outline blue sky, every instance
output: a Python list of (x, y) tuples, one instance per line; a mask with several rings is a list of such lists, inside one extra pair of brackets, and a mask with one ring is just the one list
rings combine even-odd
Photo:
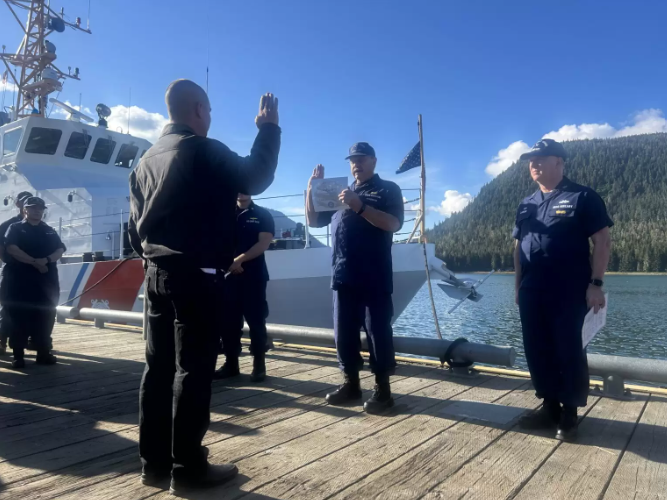
[[(101, 101), (117, 110), (116, 126), (124, 126), (130, 86), (132, 90), (133, 131), (149, 136), (162, 124), (164, 89), (173, 78), (189, 78), (205, 85), (207, 58), (210, 66), (209, 92), (213, 109), (212, 135), (240, 153), (248, 152), (255, 134), (253, 119), (261, 92), (273, 91), (280, 99), (283, 142), (278, 177), (266, 195), (301, 193), (315, 164), (324, 163), (328, 176), (350, 175), (345, 159), (347, 148), (355, 141), (369, 141), (377, 150), (379, 171), (405, 188), (418, 187), (418, 170), (397, 177), (392, 173), (417, 140), (417, 114), (423, 113), (428, 184), (429, 226), (464, 204), (529, 145), (552, 131), (555, 138), (605, 137), (649, 131), (667, 131), (663, 111), (667, 111), (667, 77), (665, 24), (667, 3), (661, 0), (629, 1), (510, 1), (286, 0), (279, 2), (253, 0), (129, 1), (92, 1), (91, 20), (92, 36), (69, 31), (51, 38), (58, 48), (59, 67), (80, 66), (82, 82), (67, 82), (59, 99), (77, 103), (81, 92), (84, 107), (94, 108)], [(12, 51), (18, 44), (18, 25), (3, 4), (0, 13), (0, 41)], [(65, 8), (65, 15), (87, 17), (88, 0), (52, 0), (52, 6)], [(290, 199), (266, 204), (293, 214), (302, 200)]]

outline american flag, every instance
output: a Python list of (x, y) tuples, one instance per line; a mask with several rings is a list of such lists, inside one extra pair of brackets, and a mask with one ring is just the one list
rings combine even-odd
[(403, 173), (413, 168), (421, 166), (420, 142), (418, 142), (406, 156), (403, 160), (399, 168), (396, 172), (398, 174)]

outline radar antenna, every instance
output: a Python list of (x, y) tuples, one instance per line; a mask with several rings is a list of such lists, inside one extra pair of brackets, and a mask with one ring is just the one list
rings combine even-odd
[[(74, 24), (65, 20), (64, 9), (59, 13), (54, 11), (45, 0), (3, 0), (25, 33), (16, 53), (7, 53), (4, 44), (0, 56), (5, 68), (3, 78), (10, 78), (18, 90), (12, 116), (14, 120), (31, 115), (38, 115), (44, 117), (47, 106), (47, 97), (51, 92), (62, 90), (62, 81), (68, 78), (79, 80), (79, 68), (75, 68), (74, 73), (70, 70), (66, 73), (60, 70), (54, 63), (56, 57), (56, 46), (46, 38), (54, 32), (63, 33), (66, 27), (91, 34), (90, 29), (81, 27), (81, 18), (76, 18)], [(21, 22), (17, 13), (21, 10), (27, 11), (28, 17), (25, 25)], [(12, 70), (12, 66), (20, 69), (20, 75), (15, 75)]]

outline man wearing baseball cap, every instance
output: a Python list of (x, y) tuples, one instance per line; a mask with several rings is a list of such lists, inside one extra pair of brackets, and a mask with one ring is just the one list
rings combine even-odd
[[(613, 225), (602, 199), (593, 189), (576, 184), (564, 176), (564, 164), (567, 154), (563, 145), (551, 139), (542, 139), (528, 152), (521, 156), (521, 160), (528, 160), (531, 177), (540, 186), (536, 192), (523, 200), (518, 209), (513, 236), (516, 240), (514, 257), (516, 281), (516, 301), (519, 307), (526, 358), (537, 397), (543, 399), (543, 404), (536, 412), (522, 419), (521, 424), (527, 428), (555, 429), (558, 440), (575, 440), (577, 428), (577, 407), (586, 406), (589, 387), (589, 379), (586, 354), (582, 340), (582, 328), (587, 311), (592, 308), (596, 312), (606, 304), (602, 287), (611, 247), (610, 229)], [(591, 258), (589, 240), (594, 244)]]
[[(391, 322), (393, 315), (392, 293), (393, 289), (391, 248), (394, 234), (401, 229), (404, 218), (404, 206), (401, 190), (395, 183), (381, 179), (375, 172), (377, 160), (374, 149), (367, 143), (361, 142), (350, 147), (348, 158), (355, 182), (338, 197), (349, 207), (342, 211), (315, 212), (309, 181), (307, 201), (307, 220), (310, 227), (323, 227), (331, 223), (333, 239), (332, 252), (332, 288), (334, 292), (334, 327), (339, 364), (344, 375), (344, 384), (326, 396), (327, 403), (335, 405), (362, 398), (359, 371), (362, 364), (360, 331), (362, 327), (366, 330), (370, 355), (370, 366), (375, 375), (375, 392), (363, 406), (367, 413), (378, 413), (393, 405), (389, 380), (395, 366), (395, 357)], [(318, 164), (310, 180), (324, 178), (324, 167)]]
[(37, 352), (36, 360), (38, 364), (51, 365), (56, 363), (56, 358), (51, 352), (51, 337), (59, 294), (59, 283), (56, 263), (63, 255), (65, 248), (57, 232), (42, 220), (46, 206), (45, 201), (38, 197), (30, 197), (24, 200), (25, 220), (11, 225), (5, 237), (7, 263), (0, 288), (0, 297), (6, 317), (9, 321), (9, 337), (14, 356), (13, 368), (20, 369), (25, 368), (24, 351), (30, 334)]
[[(26, 199), (33, 196), (30, 192), (22, 191), (15, 198), (15, 205), (19, 212), (18, 214), (0, 224), (0, 259), (5, 262), (5, 249), (4, 238), (7, 231), (12, 224), (22, 221), (24, 217), (23, 208), (23, 204)], [(2, 318), (2, 309), (0, 309), (0, 355), (6, 354), (6, 351), (8, 336), (6, 325)]]

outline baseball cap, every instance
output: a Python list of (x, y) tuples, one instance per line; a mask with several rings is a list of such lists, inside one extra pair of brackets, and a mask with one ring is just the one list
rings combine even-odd
[(346, 158), (346, 160), (354, 156), (368, 156), (375, 157), (375, 149), (366, 142), (359, 142), (352, 145), (349, 149), (349, 154)]
[(33, 196), (32, 193), (26, 191), (22, 191), (24, 192), (20, 192), (16, 197), (16, 199), (18, 202), (22, 202), (26, 199)]
[(531, 150), (521, 155), (520, 160), (525, 160), (537, 156), (554, 156), (566, 159), (568, 154), (562, 144), (552, 139), (542, 139), (535, 144), (531, 149)]
[(24, 207), (30, 207), (34, 206), (39, 207), (45, 209), (46, 205), (43, 199), (39, 198), (40, 197), (31, 196), (24, 201)]

